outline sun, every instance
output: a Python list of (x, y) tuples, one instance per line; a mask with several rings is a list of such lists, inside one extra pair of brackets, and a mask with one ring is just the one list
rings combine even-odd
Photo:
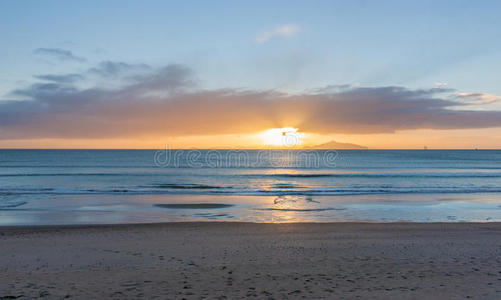
[(303, 134), (298, 132), (298, 128), (287, 127), (282, 128), (275, 128), (269, 129), (262, 133), (261, 135), (263, 142), (266, 146), (279, 147), (294, 147), (300, 145)]

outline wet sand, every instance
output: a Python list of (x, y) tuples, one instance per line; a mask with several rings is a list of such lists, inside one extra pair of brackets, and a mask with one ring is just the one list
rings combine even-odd
[(0, 299), (46, 297), (50, 299), (67, 298), (89, 299), (104, 298), (127, 299), (136, 298), (185, 299), (233, 299), (251, 297), (262, 299), (314, 298), (429, 299), (501, 299), (501, 223), (444, 223), (427, 224), (405, 223), (381, 224), (340, 223), (316, 224), (191, 223), (170, 223), (166, 224), (132, 225), (0, 228)]

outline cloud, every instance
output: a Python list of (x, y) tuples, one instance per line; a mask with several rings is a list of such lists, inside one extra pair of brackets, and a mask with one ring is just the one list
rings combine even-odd
[(265, 43), (269, 41), (271, 39), (275, 37), (290, 37), (294, 35), (300, 31), (300, 27), (297, 25), (293, 24), (289, 24), (287, 25), (283, 25), (278, 27), (273, 30), (264, 32), (259, 35), (255, 40), (259, 43)]
[[(40, 82), (9, 93), (25, 100), (9, 101), (0, 101), (0, 139), (69, 138), (141, 138), (145, 136), (163, 138), (176, 136), (195, 135), (239, 134), (252, 133), (270, 128), (291, 126), (305, 132), (324, 134), (358, 134), (389, 133), (400, 130), (415, 129), (465, 129), (501, 127), (501, 111), (468, 110), (468, 103), (457, 97), (474, 98), (476, 94), (458, 95), (453, 89), (435, 88), (414, 90), (403, 87), (389, 86), (375, 87), (337, 86), (296, 94), (290, 94), (269, 90), (264, 91), (254, 90), (226, 89), (206, 90), (198, 88), (194, 73), (186, 66), (174, 64), (159, 68), (154, 68), (129, 75), (130, 80), (112, 88), (98, 86), (79, 88), (67, 80), (53, 80), (46, 82)], [(54, 77), (43, 75), (44, 81)]]
[(456, 95), (458, 99), (464, 101), (469, 104), (476, 105), (480, 105), (493, 104), (501, 101), (501, 97), (499, 96), (494, 95), (485, 93), (466, 93), (462, 92), (464, 93), (457, 93)]
[(38, 48), (34, 50), (34, 54), (46, 56), (62, 61), (70, 61), (81, 62), (85, 62), (86, 60), (85, 58), (74, 55), (71, 51), (57, 48)]
[(439, 88), (442, 87), (447, 87), (448, 85), (448, 83), (446, 82), (437, 82), (436, 81), (435, 86)]
[(48, 74), (44, 75), (35, 75), (34, 77), (38, 79), (46, 81), (50, 81), (60, 83), (72, 83), (79, 80), (83, 80), (84, 76), (80, 74)]
[(109, 61), (103, 61), (96, 67), (90, 68), (89, 72), (103, 76), (115, 76), (124, 75), (128, 73), (147, 71), (149, 71), (153, 68), (146, 64), (131, 64), (123, 62)]

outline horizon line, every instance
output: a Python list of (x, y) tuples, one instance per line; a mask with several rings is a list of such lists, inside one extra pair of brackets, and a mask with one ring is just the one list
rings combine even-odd
[(361, 151), (382, 150), (420, 150), (424, 151), (445, 150), (469, 150), (473, 151), (488, 150), (501, 150), (501, 146), (500, 148), (426, 148), (428, 149), (420, 148), (323, 148), (325, 149), (319, 148), (0, 148), (0, 152), (2, 150), (245, 150), (298, 150), (337, 150), (335, 151), (344, 150), (352, 151), (355, 150)]

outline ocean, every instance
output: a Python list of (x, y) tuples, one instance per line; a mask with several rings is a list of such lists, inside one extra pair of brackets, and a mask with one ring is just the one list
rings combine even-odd
[(0, 150), (0, 225), (41, 225), (173, 222), (194, 221), (302, 222), (330, 222), (351, 221), (374, 222), (480, 222), (501, 221), (501, 151), (491, 150), (215, 150)]

